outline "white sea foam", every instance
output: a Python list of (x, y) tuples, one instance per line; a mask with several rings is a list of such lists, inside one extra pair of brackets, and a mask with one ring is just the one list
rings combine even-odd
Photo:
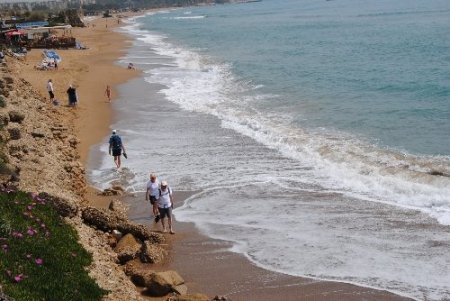
[[(157, 68), (151, 70), (151, 76), (146, 77), (147, 81), (166, 85), (167, 89), (162, 91), (170, 101), (177, 103), (182, 109), (211, 114), (221, 119), (223, 127), (232, 129), (284, 154), (314, 169), (314, 177), (308, 181), (328, 189), (333, 189), (352, 196), (420, 210), (438, 219), (440, 223), (449, 224), (450, 216), (450, 178), (430, 175), (433, 167), (439, 166), (445, 173), (450, 174), (449, 158), (422, 158), (406, 154), (403, 155), (394, 150), (382, 149), (353, 137), (337, 132), (313, 132), (293, 127), (289, 116), (271, 116), (244, 105), (255, 101), (255, 97), (233, 98), (231, 91), (243, 90), (242, 83), (235, 79), (228, 65), (215, 63), (193, 51), (168, 43), (164, 37), (153, 34), (146, 34), (140, 40), (152, 45), (155, 52), (161, 55), (174, 58), (178, 68)], [(256, 95), (260, 98), (265, 95)]]
[(206, 16), (202, 16), (202, 15), (200, 16), (187, 16), (177, 17), (173, 17), (173, 19), (178, 20), (189, 19), (187, 20), (192, 19), (201, 19), (206, 18)]

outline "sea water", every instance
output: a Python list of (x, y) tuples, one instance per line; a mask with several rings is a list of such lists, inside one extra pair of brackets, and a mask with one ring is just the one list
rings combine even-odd
[(129, 157), (122, 172), (115, 172), (112, 160), (107, 154), (107, 141), (92, 150), (91, 156), (105, 155), (100, 164), (90, 164), (90, 181), (101, 189), (120, 181), (131, 191), (143, 191), (150, 171), (157, 172), (161, 180), (166, 179), (174, 190), (198, 191), (182, 207), (175, 210), (176, 220), (194, 222), (202, 232), (212, 237), (233, 242), (233, 251), (241, 253), (263, 268), (288, 274), (339, 281), (383, 289), (420, 300), (450, 300), (450, 64), (450, 2), (437, 0), (359, 1), (266, 0), (261, 2), (186, 8), (162, 11), (131, 20), (123, 30), (133, 38), (133, 45), (119, 63), (125, 66), (132, 61), (143, 73), (142, 77), (121, 86), (119, 98), (114, 105), (117, 115), (113, 128), (117, 128), (125, 143)]

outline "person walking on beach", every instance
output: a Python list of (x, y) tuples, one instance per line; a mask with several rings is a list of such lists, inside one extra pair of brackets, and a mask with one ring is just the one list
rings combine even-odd
[(114, 161), (116, 165), (117, 169), (119, 169), (121, 165), (121, 158), (122, 150), (125, 157), (126, 159), (126, 153), (124, 145), (123, 145), (121, 137), (118, 135), (116, 130), (113, 130), (111, 136), (109, 140), (109, 154), (113, 156), (114, 157)]
[(150, 202), (152, 206), (152, 212), (155, 217), (155, 222), (159, 222), (159, 217), (158, 219), (159, 214), (157, 200), (159, 197), (159, 182), (157, 179), (156, 174), (152, 173), (150, 175), (150, 179), (147, 184), (146, 195), (146, 201), (150, 201)]
[(72, 84), (71, 84), (66, 92), (67, 92), (68, 96), (69, 106), (76, 106), (78, 99), (77, 95), (76, 90)]
[(109, 102), (111, 102), (111, 89), (109, 85), (106, 86), (105, 94), (107, 97)]
[(174, 230), (173, 232), (172, 221), (173, 197), (172, 191), (168, 185), (167, 181), (162, 181), (161, 184), (159, 192), (159, 197), (157, 203), (163, 229), (163, 232), (166, 232), (166, 228), (165, 219), (166, 215), (168, 218), (168, 223), (170, 234), (175, 234)]
[(47, 83), (47, 90), (49, 94), (50, 100), (52, 103), (54, 99), (54, 89), (52, 79), (49, 79)]

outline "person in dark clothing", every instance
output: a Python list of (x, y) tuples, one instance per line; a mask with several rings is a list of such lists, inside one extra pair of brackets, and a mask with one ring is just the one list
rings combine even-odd
[(122, 150), (125, 157), (126, 159), (126, 155), (125, 148), (119, 135), (117, 135), (117, 131), (113, 130), (111, 136), (109, 140), (109, 154), (113, 156), (114, 157), (114, 161), (116, 165), (117, 169), (119, 169), (121, 165), (121, 161), (120, 156), (121, 158)]
[(69, 106), (74, 106), (76, 105), (78, 100), (76, 90), (71, 84), (67, 91), (69, 103)]

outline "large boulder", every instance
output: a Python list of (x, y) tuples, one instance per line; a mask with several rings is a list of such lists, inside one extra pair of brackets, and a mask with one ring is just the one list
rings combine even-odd
[(179, 274), (175, 271), (169, 270), (170, 271), (159, 272), (152, 274), (149, 280), (151, 281), (145, 283), (148, 293), (153, 296), (164, 296), (172, 292), (176, 292), (175, 286), (176, 287), (184, 284), (184, 281)]
[(143, 263), (149, 263), (153, 264), (162, 262), (167, 253), (162, 247), (157, 244), (152, 243), (149, 241), (145, 241), (143, 245), (142, 251), (140, 255), (140, 258)]
[(126, 234), (125, 236), (121, 238), (114, 249), (114, 251), (118, 254), (118, 258), (121, 264), (123, 264), (130, 260), (134, 259), (139, 253), (141, 249), (141, 243), (137, 240), (136, 240), (132, 234)]
[(39, 197), (46, 200), (48, 204), (52, 205), (59, 214), (64, 217), (68, 217), (71, 218), (77, 215), (79, 209), (77, 204), (73, 201), (71, 200), (65, 199), (52, 195), (49, 194), (45, 192), (39, 193)]
[(121, 201), (117, 200), (112, 200), (109, 205), (108, 208), (109, 210), (121, 213), (126, 213), (127, 209), (123, 204)]
[[(85, 223), (98, 229), (107, 232), (114, 230), (119, 228), (119, 225), (126, 224), (128, 223), (126, 216), (119, 214), (116, 212), (111, 211), (107, 209), (90, 207), (86, 207), (82, 213), (82, 217)], [(120, 230), (122, 233), (126, 233)]]
[(153, 243), (162, 243), (166, 240), (162, 234), (150, 231), (146, 226), (132, 223), (128, 221), (128, 219), (124, 213), (119, 211), (114, 211), (102, 208), (86, 207), (82, 213), (82, 217), (85, 223), (98, 229), (106, 232), (110, 232), (114, 230), (117, 230), (124, 234), (132, 233), (131, 234), (142, 241), (148, 240)]
[(140, 239), (143, 241), (147, 240), (153, 243), (163, 243), (165, 240), (164, 236), (160, 233), (156, 233), (151, 231), (144, 225), (131, 223), (132, 222), (126, 222), (128, 223), (119, 224), (117, 229), (123, 233), (130, 233), (134, 235), (135, 237)]

